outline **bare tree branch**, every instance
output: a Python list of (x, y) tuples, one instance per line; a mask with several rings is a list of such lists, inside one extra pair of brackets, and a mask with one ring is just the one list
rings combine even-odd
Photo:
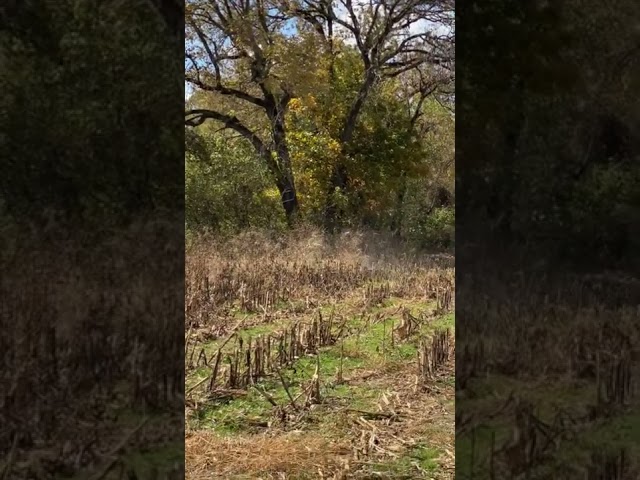
[[(438, 66), (440, 70), (450, 72), (443, 77), (451, 75), (454, 56), (453, 47), (453, 0), (370, 0), (366, 3), (356, 3), (352, 0), (303, 0), (295, 11), (299, 18), (311, 24), (316, 30), (323, 31), (322, 25), (331, 20), (346, 30), (362, 58), (364, 70), (361, 86), (347, 114), (341, 135), (341, 141), (345, 144), (351, 141), (357, 120), (371, 91), (383, 78), (395, 78), (426, 65)], [(435, 32), (438, 26), (446, 33)], [(341, 10), (345, 13), (340, 15), (335, 13)]]
[(224, 127), (234, 130), (245, 139), (251, 143), (259, 156), (265, 160), (270, 171), (277, 175), (282, 173), (277, 163), (273, 158), (272, 152), (256, 133), (245, 125), (235, 116), (208, 109), (192, 109), (185, 112), (185, 125), (191, 127), (196, 127), (201, 125), (207, 120), (211, 119), (222, 123)]

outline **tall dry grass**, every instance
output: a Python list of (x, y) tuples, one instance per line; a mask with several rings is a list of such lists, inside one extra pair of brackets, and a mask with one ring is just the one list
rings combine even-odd
[(331, 304), (352, 296), (355, 289), (370, 285), (369, 295), (374, 295), (377, 288), (387, 296), (435, 298), (439, 289), (450, 289), (453, 282), (453, 258), (446, 255), (426, 255), (407, 248), (398, 247), (392, 240), (376, 233), (348, 232), (338, 237), (327, 237), (317, 230), (305, 228), (295, 230), (285, 237), (274, 237), (258, 232), (250, 232), (225, 240), (204, 236), (193, 238), (187, 249), (185, 281), (186, 297), (186, 321), (190, 324), (202, 324), (210, 321), (210, 316), (231, 309), (260, 312), (289, 303), (306, 301), (308, 305)]
[[(0, 348), (2, 355), (0, 410), (0, 452), (12, 452), (9, 478), (49, 478), (53, 475), (100, 468), (106, 454), (151, 410), (173, 413), (173, 433), (168, 432), (166, 437), (180, 443), (182, 394), (184, 386), (182, 313), (183, 285), (182, 234), (171, 221), (141, 222), (125, 228), (102, 232), (80, 232), (58, 227), (46, 232), (15, 231), (11, 249), (4, 251), (1, 260), (0, 302), (2, 306)], [(121, 412), (128, 412), (129, 421), (122, 420)]]
[[(471, 445), (468, 455), (458, 457), (459, 466), (474, 470), (476, 478), (514, 478), (518, 476), (543, 479), (551, 467), (563, 478), (611, 478), (636, 478), (640, 468), (635, 447), (627, 444), (616, 424), (636, 416), (640, 408), (637, 386), (640, 370), (640, 282), (633, 277), (610, 273), (593, 275), (521, 270), (501, 269), (500, 264), (476, 261), (477, 269), (457, 282), (456, 345), (457, 443)], [(493, 439), (486, 434), (486, 427), (508, 432)], [(617, 473), (610, 477), (604, 473), (614, 464)], [(508, 394), (495, 394), (493, 398), (486, 393), (506, 389)], [(477, 435), (484, 427), (485, 442)]]

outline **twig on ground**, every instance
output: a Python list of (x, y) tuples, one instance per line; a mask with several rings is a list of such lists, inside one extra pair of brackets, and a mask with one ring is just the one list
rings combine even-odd
[(299, 411), (299, 409), (295, 401), (295, 400), (291, 394), (287, 384), (282, 374), (280, 369), (277, 369), (276, 372), (278, 375), (284, 388), (287, 395), (294, 410)]
[(277, 403), (269, 393), (264, 390), (264, 388), (260, 389), (257, 385), (253, 385), (253, 386), (259, 393), (265, 397), (265, 398), (272, 406), (276, 407), (280, 406)]
[(348, 408), (344, 411), (355, 413), (358, 413), (363, 416), (367, 417), (370, 419), (380, 419), (397, 418), (401, 416), (396, 413), (372, 412), (355, 409)]

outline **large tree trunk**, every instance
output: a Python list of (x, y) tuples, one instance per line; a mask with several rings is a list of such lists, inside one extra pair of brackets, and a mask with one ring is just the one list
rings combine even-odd
[(276, 153), (279, 165), (277, 177), (277, 186), (281, 196), (281, 201), (286, 217), (288, 226), (293, 226), (297, 215), (299, 206), (289, 150), (286, 138), (287, 138), (284, 117), (284, 112), (288, 101), (290, 97), (286, 95), (278, 101), (272, 96), (266, 101), (268, 102), (267, 113), (272, 125), (272, 134)]
[(286, 178), (283, 178), (277, 181), (277, 187), (280, 193), (282, 206), (284, 210), (288, 226), (293, 226), (295, 222), (299, 208), (299, 205), (295, 188), (292, 181)]
[(525, 87), (524, 81), (520, 78), (512, 89), (511, 94), (511, 110), (507, 116), (507, 123), (505, 127), (504, 146), (501, 161), (501, 178), (495, 179), (494, 192), (497, 210), (499, 214), (498, 218), (494, 218), (494, 228), (504, 238), (511, 238), (513, 223), (513, 205), (517, 187), (515, 174), (517, 162), (521, 161), (518, 155), (518, 145), (525, 121), (524, 103)]
[[(346, 193), (349, 184), (347, 169), (342, 161), (338, 160), (333, 170), (330, 180), (325, 209), (325, 229), (332, 234), (338, 228), (343, 216), (344, 212), (335, 205), (334, 194), (336, 190), (342, 193)], [(376, 82), (376, 72), (369, 64), (365, 74), (365, 79), (349, 112), (345, 121), (340, 138), (343, 159), (348, 153), (348, 147), (353, 138), (357, 120), (361, 112), (365, 102)]]

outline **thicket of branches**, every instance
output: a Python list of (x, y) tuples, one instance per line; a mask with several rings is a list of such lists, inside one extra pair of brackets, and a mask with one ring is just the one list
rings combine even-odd
[(0, 153), (4, 173), (0, 179), (0, 216), (5, 215), (20, 223), (42, 217), (45, 211), (56, 211), (58, 216), (79, 224), (105, 225), (126, 222), (156, 208), (181, 212), (183, 191), (181, 158), (183, 146), (181, 65), (179, 61), (182, 31), (180, 4), (170, 0), (135, 2), (131, 5), (116, 1), (84, 2), (42, 0), (31, 2), (7, 2), (0, 10), (0, 56), (3, 66), (0, 76), (0, 87), (3, 93), (0, 99)]
[(459, 129), (473, 134), (460, 136), (457, 141), (458, 243), (467, 242), (471, 258), (479, 256), (471, 245), (494, 245), (500, 257), (508, 246), (530, 251), (527, 262), (535, 255), (548, 259), (556, 266), (558, 261), (592, 265), (597, 260), (612, 265), (630, 267), (630, 257), (637, 257), (640, 220), (640, 143), (637, 101), (640, 41), (637, 30), (640, 3), (628, 0), (606, 3), (569, 1), (558, 3), (507, 5), (503, 2), (492, 2), (466, 9), (458, 25), (459, 39), (465, 46), (458, 56)]

